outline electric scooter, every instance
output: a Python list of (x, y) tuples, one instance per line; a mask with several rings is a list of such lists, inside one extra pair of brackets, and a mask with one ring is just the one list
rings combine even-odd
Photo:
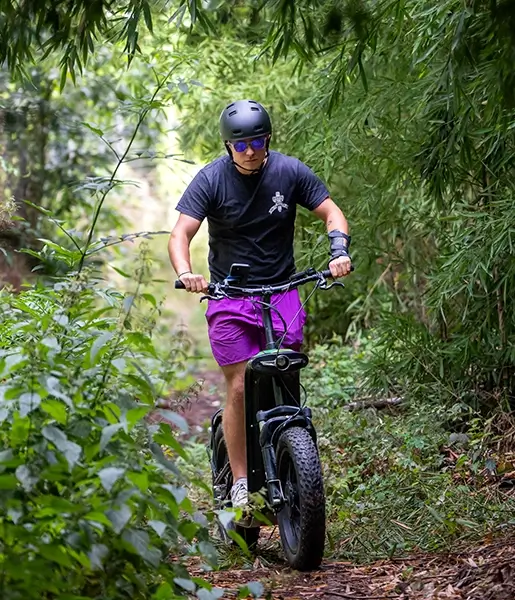
[[(323, 558), (326, 526), (325, 499), (321, 466), (317, 446), (317, 438), (310, 409), (303, 404), (300, 371), (308, 365), (308, 356), (304, 353), (280, 347), (288, 324), (283, 323), (285, 331), (277, 335), (272, 326), (272, 296), (315, 281), (315, 289), (328, 290), (336, 285), (344, 287), (343, 283), (335, 281), (328, 283), (331, 274), (329, 270), (318, 272), (312, 269), (293, 275), (286, 284), (257, 287), (246, 287), (250, 267), (244, 264), (233, 264), (227, 278), (222, 282), (209, 285), (207, 298), (214, 299), (251, 297), (261, 306), (266, 343), (264, 349), (249, 360), (246, 366), (244, 388), (248, 497), (261, 493), (267, 508), (265, 515), (268, 521), (278, 524), (284, 554), (291, 567), (300, 570), (310, 570), (319, 566)], [(225, 509), (231, 507), (230, 494), (233, 481), (226, 448), (222, 423), (223, 409), (219, 409), (212, 417), (209, 441), (215, 509)], [(239, 521), (232, 526), (251, 548), (257, 544), (260, 532), (260, 522), (252, 518)], [(184, 288), (182, 282), (176, 281), (175, 288)]]

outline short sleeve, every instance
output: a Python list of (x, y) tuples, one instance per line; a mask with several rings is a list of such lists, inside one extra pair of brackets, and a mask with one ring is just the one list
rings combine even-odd
[(300, 161), (298, 161), (296, 192), (296, 203), (310, 210), (316, 209), (323, 201), (329, 197), (329, 193), (327, 187), (317, 175), (308, 167)]
[(188, 186), (177, 204), (176, 209), (180, 212), (201, 221), (207, 216), (208, 212), (211, 194), (210, 193), (210, 186), (207, 178), (203, 172), (199, 171)]

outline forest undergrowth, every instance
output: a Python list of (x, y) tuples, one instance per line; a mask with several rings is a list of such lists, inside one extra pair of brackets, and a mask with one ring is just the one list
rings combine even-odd
[[(514, 513), (515, 503), (515, 419), (503, 412), (496, 413), (486, 421), (463, 403), (446, 404), (429, 397), (404, 395), (399, 403), (375, 409), (372, 401), (382, 397), (376, 393), (371, 398), (366, 377), (372, 355), (378, 351), (378, 340), (371, 334), (356, 339), (354, 345), (346, 345), (338, 338), (315, 348), (311, 354), (311, 363), (305, 382), (310, 402), (315, 408), (320, 450), (324, 467), (330, 527), (327, 550), (334, 556), (360, 562), (386, 557), (401, 556), (414, 551), (447, 551), (472, 542), (481, 543), (515, 525)], [(365, 408), (351, 404), (365, 397)]]

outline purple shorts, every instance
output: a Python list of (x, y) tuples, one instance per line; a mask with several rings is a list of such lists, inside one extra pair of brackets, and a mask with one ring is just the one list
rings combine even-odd
[[(217, 301), (209, 300), (206, 315), (208, 326), (208, 334), (214, 358), (220, 366), (224, 366), (248, 360), (257, 353), (265, 348), (265, 339), (261, 307), (259, 303), (259, 297), (225, 299)], [(287, 328), (282, 347), (299, 350), (303, 340), (303, 329), (306, 319), (306, 314), (302, 306), (297, 289), (288, 292), (272, 295), (271, 305), (276, 309), (271, 312), (274, 331), (276, 337), (280, 337), (285, 333), (284, 324), (277, 313), (278, 310), (286, 323)]]

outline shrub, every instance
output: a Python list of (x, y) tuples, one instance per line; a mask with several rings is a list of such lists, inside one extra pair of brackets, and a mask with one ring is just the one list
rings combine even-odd
[[(181, 556), (200, 553), (211, 564), (217, 560), (209, 540), (205, 518), (197, 514), (184, 486), (188, 482), (174, 460), (185, 454), (168, 424), (150, 424), (146, 419), (158, 396), (168, 389), (182, 369), (183, 339), (175, 339), (170, 352), (163, 357), (155, 347), (148, 329), (137, 328), (136, 312), (147, 303), (146, 315), (152, 315), (156, 305), (154, 298), (137, 294), (124, 296), (106, 286), (90, 271), (60, 279), (49, 287), (40, 283), (16, 296), (4, 290), (0, 296), (0, 594), (6, 600), (103, 598), (113, 600), (124, 598), (163, 599), (180, 597), (195, 590), (197, 583), (190, 581)], [(186, 425), (178, 415), (169, 412), (165, 415), (182, 428)]]
[(382, 347), (371, 337), (352, 346), (343, 346), (339, 340), (313, 348), (311, 362), (304, 379), (308, 395), (308, 405), (315, 406), (314, 415), (323, 467), (328, 511), (330, 549), (333, 555), (356, 561), (367, 561), (417, 550), (447, 550), (464, 541), (478, 541), (513, 522), (513, 501), (508, 488), (503, 487), (502, 469), (509, 470), (512, 447), (497, 448), (507, 437), (499, 435), (499, 428), (508, 429), (498, 419), (490, 425), (461, 403), (447, 405), (434, 396), (405, 396), (401, 405), (393, 409), (379, 410), (372, 407), (362, 410), (346, 411), (345, 404), (371, 392), (367, 385), (373, 356)]

